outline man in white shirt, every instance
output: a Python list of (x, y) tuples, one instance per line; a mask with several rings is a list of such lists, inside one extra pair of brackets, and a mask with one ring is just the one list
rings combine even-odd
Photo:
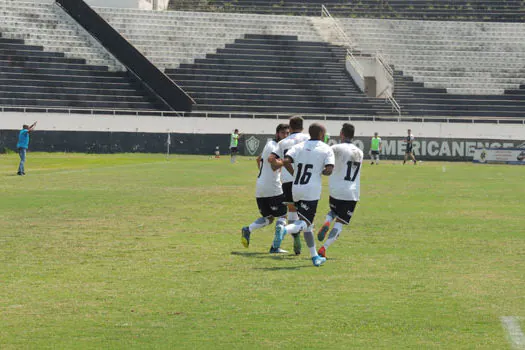
[[(289, 126), (286, 124), (279, 124), (276, 129), (275, 139), (268, 142), (257, 160), (259, 171), (258, 177), (256, 183), (256, 199), (261, 217), (257, 219), (251, 224), (242, 228), (241, 235), (241, 242), (245, 248), (249, 248), (251, 233), (255, 230), (266, 226), (272, 223), (275, 217), (277, 219), (276, 225), (282, 225), (286, 224), (286, 214), (287, 210), (284, 196), (281, 185), (281, 169), (273, 170), (268, 159), (269, 155), (276, 150), (278, 146), (277, 142), (287, 137), (289, 133)], [(279, 248), (275, 253), (284, 253), (287, 252)]]
[(352, 124), (344, 123), (340, 133), (341, 143), (331, 147), (335, 156), (335, 168), (329, 180), (330, 194), (329, 202), (331, 211), (327, 214), (325, 222), (318, 233), (318, 237), (319, 241), (323, 241), (329, 229), (332, 222), (336, 221), (324, 245), (319, 249), (318, 254), (323, 257), (326, 257), (326, 249), (337, 240), (342, 230), (343, 225), (349, 224), (360, 196), (360, 172), (363, 159), (363, 152), (356, 146), (352, 142), (356, 130)]
[(332, 172), (334, 167), (334, 154), (331, 148), (327, 144), (323, 142), (326, 131), (322, 125), (315, 123), (309, 127), (310, 140), (293, 146), (286, 154), (283, 164), (286, 168), (294, 177), (292, 188), (293, 199), (300, 219), (286, 226), (280, 225), (276, 226), (276, 232), (272, 248), (276, 249), (280, 247), (283, 237), (288, 233), (292, 234), (304, 231), (304, 237), (310, 252), (314, 266), (319, 266), (324, 263), (326, 259), (318, 255), (315, 245), (315, 241), (313, 233), (313, 224), (316, 212), (318, 201), (320, 200), (322, 188), (322, 180), (321, 175), (329, 176)]
[[(270, 155), (268, 159), (274, 169), (278, 169), (282, 167), (283, 161), (288, 151), (295, 145), (303, 142), (309, 139), (309, 135), (302, 133), (303, 129), (303, 118), (296, 116), (289, 119), (290, 131), (290, 135), (279, 142), (277, 150)], [(299, 219), (294, 203), (292, 193), (292, 183), (294, 179), (293, 175), (286, 169), (282, 169), (281, 178), (283, 191), (288, 208), (288, 222), (291, 223)], [(300, 233), (292, 234), (294, 243), (294, 251), (297, 256), (301, 253), (301, 244)], [(271, 248), (270, 252), (274, 252)]]

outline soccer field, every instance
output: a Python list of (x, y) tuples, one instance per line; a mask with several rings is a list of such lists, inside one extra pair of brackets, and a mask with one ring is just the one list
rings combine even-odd
[[(268, 227), (254, 232), (248, 250), (240, 244), (240, 229), (258, 217), (254, 194), (257, 171), (255, 159), (241, 158), (233, 166), (226, 157), (217, 160), (198, 156), (124, 155), (28, 154), (25, 177), (17, 176), (18, 155), (0, 155), (1, 196), (0, 201), (0, 349), (38, 348), (77, 349), (412, 349), (512, 349), (512, 341), (500, 318), (514, 315), (525, 332), (525, 167), (426, 162), (416, 166), (385, 162), (378, 166), (363, 165), (361, 181), (361, 200), (350, 227), (345, 227), (338, 241), (327, 252), (328, 262), (319, 268), (313, 266), (303, 241), (303, 255), (268, 255), (274, 228)], [(328, 208), (328, 191), (325, 185), (315, 224), (319, 228)], [(281, 248), (293, 251), (291, 237), (286, 237)]]

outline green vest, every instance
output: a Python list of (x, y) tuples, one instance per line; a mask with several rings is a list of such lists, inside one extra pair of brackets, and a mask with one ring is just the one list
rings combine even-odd
[(379, 151), (379, 147), (381, 142), (381, 138), (377, 137), (378, 138), (374, 137), (371, 142), (371, 150), (374, 151)]

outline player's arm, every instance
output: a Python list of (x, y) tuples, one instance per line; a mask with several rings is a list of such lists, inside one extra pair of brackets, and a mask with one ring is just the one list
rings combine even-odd
[(322, 174), (326, 176), (330, 176), (332, 174), (334, 167), (334, 165), (326, 165), (323, 171), (322, 170)]
[(28, 129), (28, 132), (32, 132), (36, 126), (37, 122), (36, 120)]
[(271, 153), (267, 159), (270, 164), (273, 171), (275, 171), (279, 169), (283, 166), (283, 162), (281, 158), (275, 153)]
[(258, 169), (260, 170), (261, 169), (262, 157), (260, 156), (259, 155), (256, 159)]
[(283, 165), (286, 169), (291, 175), (294, 175), (294, 169), (292, 164), (293, 162), (293, 158), (287, 155), (283, 161)]
[(326, 155), (325, 164), (325, 166), (322, 172), (322, 174), (326, 176), (330, 176), (332, 173), (334, 168), (335, 160), (335, 153), (337, 149), (335, 144), (332, 148), (330, 148)]

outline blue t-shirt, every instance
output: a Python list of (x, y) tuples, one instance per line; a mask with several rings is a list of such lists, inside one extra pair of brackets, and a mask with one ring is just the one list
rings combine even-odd
[(27, 149), (29, 144), (29, 133), (27, 129), (22, 129), (19, 134), (19, 140), (18, 138), (17, 148), (22, 148)]

